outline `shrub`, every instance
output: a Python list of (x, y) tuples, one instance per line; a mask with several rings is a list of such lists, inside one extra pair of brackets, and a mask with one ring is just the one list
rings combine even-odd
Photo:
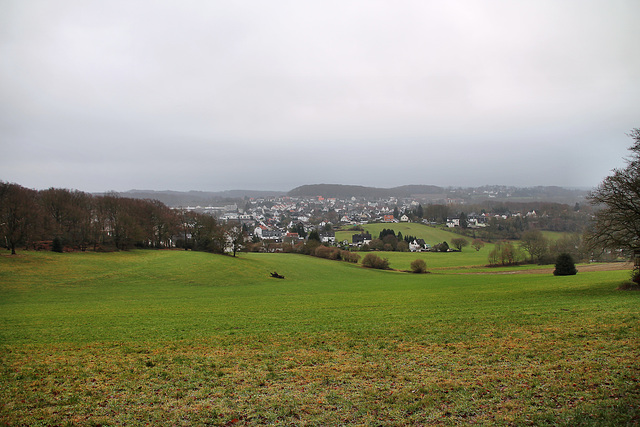
[(434, 250), (438, 252), (447, 252), (450, 248), (447, 242), (445, 240), (444, 242), (437, 244), (434, 246)]
[(574, 275), (578, 272), (577, 271), (573, 259), (570, 254), (563, 253), (557, 256), (555, 267), (553, 274), (557, 276)]
[(339, 248), (333, 247), (330, 252), (328, 258), (332, 260), (340, 260), (342, 259), (341, 255), (341, 251)]
[(320, 242), (321, 241), (319, 233), (317, 230), (313, 230), (309, 233), (308, 240), (314, 240), (318, 242)]
[(53, 240), (52, 245), (52, 249), (50, 249), (54, 252), (62, 253), (63, 251), (63, 246), (62, 241), (59, 237), (55, 237)]
[(505, 265), (515, 265), (522, 259), (522, 255), (518, 248), (514, 246), (511, 242), (505, 241), (497, 242), (494, 248), (489, 255), (489, 261), (490, 265), (496, 265), (500, 264)]
[(364, 267), (380, 269), (389, 269), (389, 264), (388, 259), (383, 259), (372, 253), (368, 253), (363, 259), (362, 264)]
[(316, 247), (313, 253), (316, 257), (325, 258), (325, 259), (329, 259), (331, 255), (332, 249), (326, 246), (322, 245), (317, 247)]
[(317, 248), (319, 248), (321, 244), (318, 240), (310, 239), (306, 241), (306, 243), (302, 245), (298, 251), (300, 253), (307, 255), (314, 255)]
[(478, 251), (485, 246), (484, 242), (482, 240), (478, 239), (474, 239), (471, 245), (476, 251)]
[(369, 246), (371, 250), (383, 250), (384, 243), (379, 239), (374, 239), (370, 241)]
[(424, 260), (420, 259), (415, 259), (411, 264), (411, 269), (413, 273), (426, 273), (426, 263)]
[(340, 253), (343, 261), (354, 263), (357, 263), (360, 259), (361, 258), (359, 254), (344, 250), (341, 250)]
[(358, 254), (354, 253), (334, 247), (328, 247), (323, 245), (319, 245), (312, 253), (312, 255), (322, 258), (333, 260), (342, 260), (348, 262), (356, 263), (360, 260), (360, 256)]

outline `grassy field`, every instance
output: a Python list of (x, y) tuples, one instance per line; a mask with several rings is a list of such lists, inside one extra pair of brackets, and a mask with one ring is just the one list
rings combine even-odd
[[(435, 273), (450, 270), (479, 269), (488, 264), (488, 255), (491, 249), (486, 246), (478, 252), (472, 248), (466, 248), (461, 252), (448, 252), (444, 253), (432, 252), (419, 252), (414, 253), (408, 252), (384, 252), (386, 251), (375, 252), (376, 255), (389, 260), (390, 268), (397, 270), (410, 270), (410, 263), (416, 259), (422, 259), (426, 262), (428, 271)], [(361, 252), (360, 255), (365, 256), (367, 252)]]
[[(424, 239), (427, 244), (433, 245), (445, 241), (449, 242), (454, 238), (465, 237), (440, 228), (418, 223), (374, 223), (370, 224), (366, 224), (362, 226), (365, 230), (371, 234), (373, 238), (377, 238), (383, 229), (393, 229), (396, 233), (401, 232), (403, 236), (409, 235)], [(352, 242), (352, 235), (361, 233), (357, 231), (336, 231), (336, 241), (348, 240), (348, 242)], [(466, 238), (471, 242), (472, 239)]]
[[(291, 254), (243, 254), (237, 258), (183, 251), (138, 251), (103, 254), (27, 253), (0, 257), (0, 423), (11, 425), (267, 425), (457, 425), (474, 423), (484, 425), (632, 425), (640, 423), (640, 304), (640, 293), (615, 290), (629, 276), (627, 271), (596, 271), (563, 278), (545, 274), (493, 275), (461, 274), (468, 270), (470, 250), (464, 268), (455, 268), (453, 258), (443, 259), (439, 270), (422, 275), (364, 269), (357, 265)], [(392, 267), (402, 270), (415, 254), (391, 260)], [(268, 277), (272, 270), (286, 276), (285, 281)], [(427, 265), (441, 261), (427, 257)]]

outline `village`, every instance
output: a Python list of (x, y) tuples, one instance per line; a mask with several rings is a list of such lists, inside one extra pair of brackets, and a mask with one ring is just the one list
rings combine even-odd
[[(420, 201), (409, 198), (402, 199), (391, 197), (386, 199), (370, 200), (353, 197), (345, 199), (318, 197), (299, 197), (281, 196), (280, 197), (246, 198), (243, 202), (238, 202), (221, 206), (190, 206), (172, 208), (211, 215), (221, 222), (241, 224), (254, 242), (295, 244), (304, 241), (313, 230), (317, 231), (321, 242), (330, 245), (338, 245), (346, 248), (359, 249), (368, 244), (377, 237), (364, 232), (361, 226), (372, 223), (420, 223), (432, 226), (445, 226), (449, 229), (481, 230), (492, 226), (499, 227), (501, 221), (517, 219), (535, 220), (539, 217), (536, 210), (511, 212), (500, 209), (499, 213), (485, 211), (464, 213), (465, 205), (463, 199), (453, 199), (441, 200), (442, 204), (430, 204), (423, 206)], [(430, 245), (420, 238), (408, 242), (411, 252), (430, 250)], [(349, 240), (336, 241), (336, 230), (355, 230)]]

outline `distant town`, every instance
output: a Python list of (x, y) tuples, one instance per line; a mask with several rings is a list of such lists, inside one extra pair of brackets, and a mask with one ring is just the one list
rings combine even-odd
[[(433, 226), (444, 225), (452, 230), (460, 229), (486, 239), (505, 238), (516, 238), (520, 232), (531, 228), (575, 232), (579, 231), (588, 219), (582, 208), (587, 191), (562, 189), (557, 187), (538, 187), (531, 189), (499, 186), (468, 189), (443, 189), (431, 186), (410, 186), (439, 192), (416, 194), (405, 194), (401, 197), (385, 195), (389, 190), (382, 189), (382, 194), (373, 194), (368, 187), (317, 185), (293, 190), (286, 195), (249, 197), (246, 193), (242, 199), (222, 198), (213, 199), (211, 205), (172, 205), (173, 210), (211, 215), (224, 223), (238, 223), (257, 241), (268, 243), (295, 243), (303, 240), (314, 230), (318, 232), (321, 242), (359, 248), (369, 244), (376, 237), (360, 232), (361, 226), (371, 223), (420, 223)], [(408, 242), (410, 251), (429, 250), (429, 244), (415, 239)], [(354, 231), (349, 239), (337, 242), (335, 233), (338, 229)], [(340, 197), (328, 197), (332, 193), (354, 193)], [(318, 192), (325, 195), (310, 195)], [(225, 200), (229, 203), (219, 203)]]
[[(238, 191), (220, 194), (200, 192), (164, 192), (134, 191), (122, 193), (91, 194), (65, 189), (32, 190), (16, 184), (2, 183), (3, 211), (2, 235), (5, 246), (15, 253), (17, 248), (50, 249), (54, 247), (63, 251), (89, 250), (100, 251), (140, 248), (184, 248), (236, 255), (237, 251), (270, 252), (308, 250), (309, 240), (346, 250), (385, 250), (396, 251), (449, 250), (445, 242), (419, 240), (424, 229), (393, 226), (399, 223), (410, 223), (452, 231), (474, 241), (491, 242), (520, 239), (526, 231), (535, 230), (580, 233), (593, 216), (593, 206), (585, 201), (586, 191), (549, 187), (522, 189), (511, 187), (483, 187), (472, 189), (446, 189), (434, 186), (416, 185), (384, 189), (369, 187), (327, 184), (302, 186), (285, 193)], [(365, 231), (368, 224), (384, 224), (375, 228), (375, 236)]]

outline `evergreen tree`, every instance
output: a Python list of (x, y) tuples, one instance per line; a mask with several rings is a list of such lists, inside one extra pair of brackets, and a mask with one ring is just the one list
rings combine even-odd
[(570, 254), (564, 253), (558, 255), (556, 262), (555, 267), (553, 274), (557, 276), (572, 275), (577, 274), (577, 270), (574, 262)]
[(293, 227), (292, 231), (298, 233), (298, 234), (301, 238), (305, 238), (307, 235), (306, 230), (305, 232), (304, 225), (300, 222), (299, 222)]
[(447, 242), (445, 240), (444, 242), (437, 244), (434, 247), (435, 250), (439, 252), (447, 252), (449, 249), (450, 248)]
[(59, 237), (55, 237), (53, 240), (52, 245), (52, 251), (55, 252), (62, 253), (63, 251), (63, 246), (62, 241)]
[(459, 217), (459, 224), (461, 228), (466, 229), (468, 226), (468, 220), (467, 215), (463, 212), (462, 211)]
[(314, 229), (309, 233), (308, 240), (314, 240), (318, 242), (322, 241), (321, 240), (318, 231)]
[(387, 229), (385, 228), (380, 232), (379, 237), (380, 240), (383, 240), (385, 236), (391, 235), (395, 237), (395, 231), (391, 229)]

